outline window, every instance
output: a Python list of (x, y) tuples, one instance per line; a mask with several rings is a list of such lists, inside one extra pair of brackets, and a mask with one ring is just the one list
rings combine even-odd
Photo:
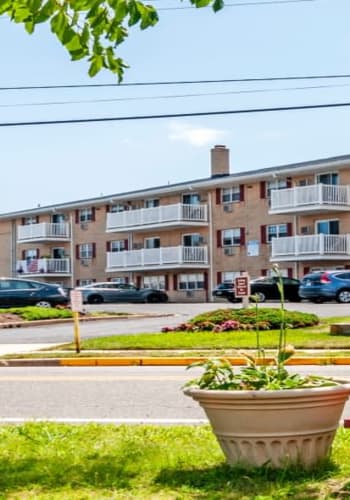
[(165, 290), (165, 278), (164, 274), (159, 276), (145, 276), (143, 279), (143, 284), (144, 288), (150, 288), (162, 290)]
[(145, 238), (144, 243), (144, 248), (149, 249), (161, 248), (160, 247), (160, 238), (158, 237), (154, 237), (152, 238)]
[(77, 286), (86, 286), (94, 283), (94, 280), (92, 279), (80, 279), (78, 280), (77, 281)]
[(154, 208), (159, 206), (159, 199), (148, 199), (150, 200), (145, 200), (144, 206), (146, 207), (144, 208)]
[(199, 204), (200, 202), (200, 195), (197, 193), (193, 193), (189, 194), (184, 194), (182, 197), (182, 203), (191, 205), (194, 204)]
[(36, 216), (28, 216), (30, 217), (25, 217), (23, 220), (23, 225), (29, 225), (36, 224), (38, 221), (38, 217)]
[(268, 181), (266, 184), (266, 195), (269, 199), (271, 196), (271, 190), (276, 189), (283, 189), (287, 187), (287, 180), (285, 179), (274, 179), (276, 180)]
[(56, 213), (52, 215), (51, 219), (52, 223), (64, 223), (65, 221), (65, 215), (63, 214)]
[(226, 188), (222, 189), (222, 202), (224, 203), (235, 202), (239, 202), (240, 200), (240, 187), (238, 184), (237, 186), (233, 186), (229, 188)]
[(110, 242), (110, 252), (120, 252), (126, 250), (126, 240), (116, 240)]
[(234, 283), (235, 278), (241, 276), (241, 275), (240, 271), (228, 271), (222, 273), (222, 279), (223, 283), (228, 282), (232, 283), (233, 281)]
[(183, 235), (182, 238), (183, 242), (183, 246), (188, 247), (195, 247), (199, 246), (203, 244), (203, 237), (198, 233), (195, 233), (191, 234)]
[[(266, 270), (266, 276), (273, 278), (277, 277), (276, 276), (275, 271), (274, 273), (273, 269), (270, 268)], [(288, 277), (288, 268), (279, 268), (279, 272), (280, 272), (282, 277)], [(284, 281), (285, 284), (288, 284), (286, 283), (288, 282)]]
[(179, 277), (179, 289), (182, 290), (189, 290), (204, 289), (204, 274), (202, 273), (198, 273), (196, 274), (180, 274)]
[(86, 244), (82, 244), (78, 245), (78, 258), (81, 259), (90, 259), (94, 257), (94, 244), (92, 243), (84, 243)]
[(267, 242), (271, 242), (272, 239), (278, 237), (284, 237), (288, 236), (288, 225), (286, 224), (280, 224), (278, 225), (270, 225), (266, 227), (267, 231), (266, 238)]
[(317, 221), (316, 224), (316, 230), (317, 234), (339, 234), (339, 221), (337, 220), (326, 220), (322, 221)]
[(338, 183), (338, 174), (336, 173), (324, 173), (326, 174), (321, 174), (317, 175), (317, 183), (325, 184), (330, 185), (337, 185)]
[(38, 257), (38, 250), (36, 249), (28, 249), (23, 251), (23, 258), (26, 260), (30, 260), (39, 258)]
[(232, 229), (223, 230), (222, 233), (222, 245), (223, 247), (228, 246), (240, 245), (241, 243), (241, 228), (234, 228)]
[(93, 221), (94, 219), (93, 210), (90, 206), (90, 208), (86, 208), (79, 210), (79, 222), (86, 222)]
[(119, 212), (123, 212), (125, 210), (125, 206), (122, 204), (113, 204), (112, 206), (111, 204), (109, 211), (113, 213)]

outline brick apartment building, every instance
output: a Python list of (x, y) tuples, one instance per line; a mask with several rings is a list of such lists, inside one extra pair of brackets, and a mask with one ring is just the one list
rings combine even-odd
[(94, 281), (108, 281), (133, 282), (139, 286), (166, 289), (171, 301), (210, 301), (212, 287), (223, 281), (231, 280), (245, 270), (253, 277), (269, 274), (272, 263), (277, 262), (285, 275), (299, 277), (313, 269), (350, 268), (350, 155), (230, 174), (229, 151), (225, 146), (215, 146), (211, 151), (211, 166), (210, 177), (186, 182), (59, 204), (0, 215), (0, 274), (54, 282), (70, 287), (87, 284)]

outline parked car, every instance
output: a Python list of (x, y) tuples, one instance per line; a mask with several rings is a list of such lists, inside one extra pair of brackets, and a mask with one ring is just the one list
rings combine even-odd
[[(250, 294), (257, 296), (259, 302), (263, 302), (266, 300), (276, 300), (280, 299), (280, 293), (277, 285), (278, 281), (278, 276), (272, 276), (270, 277), (266, 276), (255, 279), (250, 282)], [(300, 284), (300, 280), (292, 278), (283, 277), (284, 293), (284, 298), (289, 301), (296, 302), (300, 302), (301, 299), (298, 293)], [(235, 297), (234, 284), (232, 283), (224, 283), (214, 288), (213, 295), (217, 297), (223, 297), (232, 302), (237, 302), (242, 299)]]
[(313, 302), (320, 303), (329, 300), (335, 300), (340, 303), (350, 303), (350, 271), (346, 270), (339, 270), (337, 271), (327, 271), (311, 272), (303, 277), (299, 291), (300, 297), (307, 299)]
[(51, 284), (43, 282), (16, 278), (4, 278), (0, 278), (0, 307), (31, 306), (50, 307), (60, 305), (65, 305), (69, 303), (69, 298), (61, 286), (57, 284)]
[(122, 284), (111, 282), (101, 282), (75, 288), (82, 292), (83, 303), (93, 304), (126, 302), (157, 303), (164, 303), (168, 301), (168, 296), (164, 291), (148, 288), (138, 288), (131, 284)]

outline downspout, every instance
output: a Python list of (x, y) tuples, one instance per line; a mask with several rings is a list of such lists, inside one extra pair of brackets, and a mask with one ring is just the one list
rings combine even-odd
[(74, 274), (75, 264), (74, 260), (75, 260), (74, 246), (73, 237), (73, 218), (71, 214), (69, 219), (70, 225), (70, 254), (71, 258), (70, 260), (71, 280), (70, 278), (71, 284), (71, 288), (74, 289), (75, 287), (75, 278)]
[(214, 281), (213, 276), (214, 272), (213, 267), (213, 238), (212, 215), (212, 201), (211, 194), (212, 193), (208, 192), (208, 212), (209, 234), (209, 240), (208, 244), (209, 258), (209, 269), (208, 292), (208, 301), (213, 303), (213, 297), (211, 291), (212, 290)]

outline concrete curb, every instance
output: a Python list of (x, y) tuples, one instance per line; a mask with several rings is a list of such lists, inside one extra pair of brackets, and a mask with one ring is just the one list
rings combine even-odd
[[(124, 320), (146, 318), (169, 317), (175, 315), (171, 313), (160, 313), (158, 314), (132, 314), (124, 316), (120, 315), (92, 316), (92, 317), (83, 316), (79, 317), (79, 322), (84, 322), (106, 320)], [(73, 323), (74, 319), (72, 318), (64, 318), (60, 319), (51, 319), (31, 321), (20, 321), (4, 323), (0, 323), (0, 329), (13, 328), (31, 327), (40, 326), (45, 326), (54, 324), (58, 324)]]
[[(68, 366), (73, 367), (96, 366), (187, 366), (195, 362), (202, 361), (206, 358), (200, 357), (138, 357), (104, 357), (56, 358), (8, 359), (0, 359), (0, 367), (51, 366)], [(304, 366), (316, 365), (320, 366), (327, 365), (350, 365), (350, 357), (322, 357), (307, 357), (303, 358), (295, 358), (289, 361), (286, 365), (293, 366)], [(244, 359), (235, 357), (227, 357), (233, 366), (242, 366), (246, 365)]]

